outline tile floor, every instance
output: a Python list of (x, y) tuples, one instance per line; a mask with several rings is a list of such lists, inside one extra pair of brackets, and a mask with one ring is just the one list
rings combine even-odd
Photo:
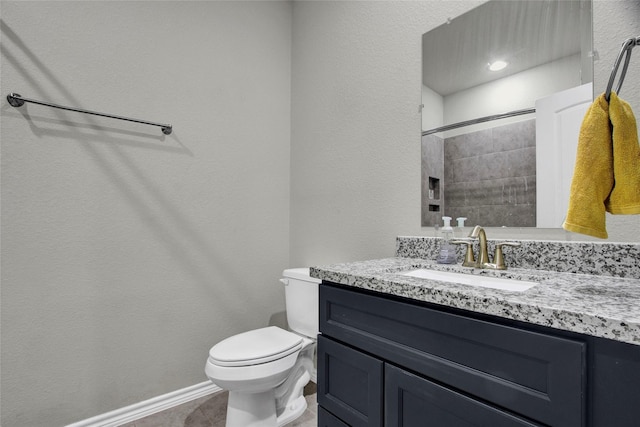
[[(224, 427), (225, 423), (227, 399), (228, 392), (222, 391), (184, 404), (121, 426), (122, 427)], [(316, 385), (310, 382), (305, 388), (304, 393), (308, 406), (305, 413), (286, 427), (317, 427), (317, 414)]]

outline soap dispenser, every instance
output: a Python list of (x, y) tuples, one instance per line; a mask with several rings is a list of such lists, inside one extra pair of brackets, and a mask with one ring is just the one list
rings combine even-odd
[(453, 235), (453, 229), (451, 226), (451, 217), (444, 216), (442, 218), (444, 222), (442, 229), (443, 238), (441, 244), (439, 255), (437, 259), (437, 263), (442, 264), (452, 264), (456, 263), (456, 249), (455, 245), (451, 243)]

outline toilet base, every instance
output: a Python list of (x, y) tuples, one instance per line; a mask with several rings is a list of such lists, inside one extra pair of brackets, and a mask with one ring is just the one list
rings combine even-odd
[(290, 402), (283, 414), (276, 418), (276, 401), (274, 397), (274, 390), (270, 390), (262, 393), (243, 393), (230, 391), (228, 398), (226, 421), (225, 427), (281, 427), (296, 419), (304, 413), (307, 408), (307, 403), (305, 397), (301, 395), (296, 399)]
[(307, 404), (306, 400), (303, 396), (299, 396), (295, 401), (290, 403), (287, 408), (286, 411), (277, 418), (277, 427), (281, 427), (293, 421), (299, 417), (305, 412), (307, 408)]
[(233, 391), (229, 391), (226, 421), (226, 427), (277, 427), (276, 411), (275, 402), (274, 390), (272, 389), (267, 391), (258, 393), (245, 393)]

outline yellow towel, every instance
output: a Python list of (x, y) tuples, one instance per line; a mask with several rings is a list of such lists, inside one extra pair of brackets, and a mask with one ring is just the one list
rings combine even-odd
[(580, 131), (574, 172), (571, 185), (568, 212), (562, 227), (566, 230), (601, 238), (608, 238), (605, 223), (605, 202), (609, 196), (614, 183), (613, 155), (609, 116), (609, 106), (603, 94), (598, 96), (589, 108), (583, 120)]
[(609, 115), (613, 130), (613, 163), (614, 181), (613, 188), (605, 204), (606, 210), (613, 214), (640, 214), (640, 146), (638, 142), (638, 136), (636, 120), (629, 104), (618, 97), (616, 93), (612, 92), (609, 103)]

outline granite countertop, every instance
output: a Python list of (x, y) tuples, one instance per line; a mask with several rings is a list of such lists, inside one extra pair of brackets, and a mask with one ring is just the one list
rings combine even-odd
[[(401, 257), (338, 264), (310, 268), (312, 277), (336, 283), (437, 304), (448, 306), (590, 335), (640, 345), (640, 279), (517, 268), (501, 271), (475, 269), (454, 265), (442, 265), (426, 259)], [(404, 276), (399, 273), (418, 268), (422, 268), (519, 279), (540, 282), (537, 286), (522, 292), (517, 292), (457, 284)]]

